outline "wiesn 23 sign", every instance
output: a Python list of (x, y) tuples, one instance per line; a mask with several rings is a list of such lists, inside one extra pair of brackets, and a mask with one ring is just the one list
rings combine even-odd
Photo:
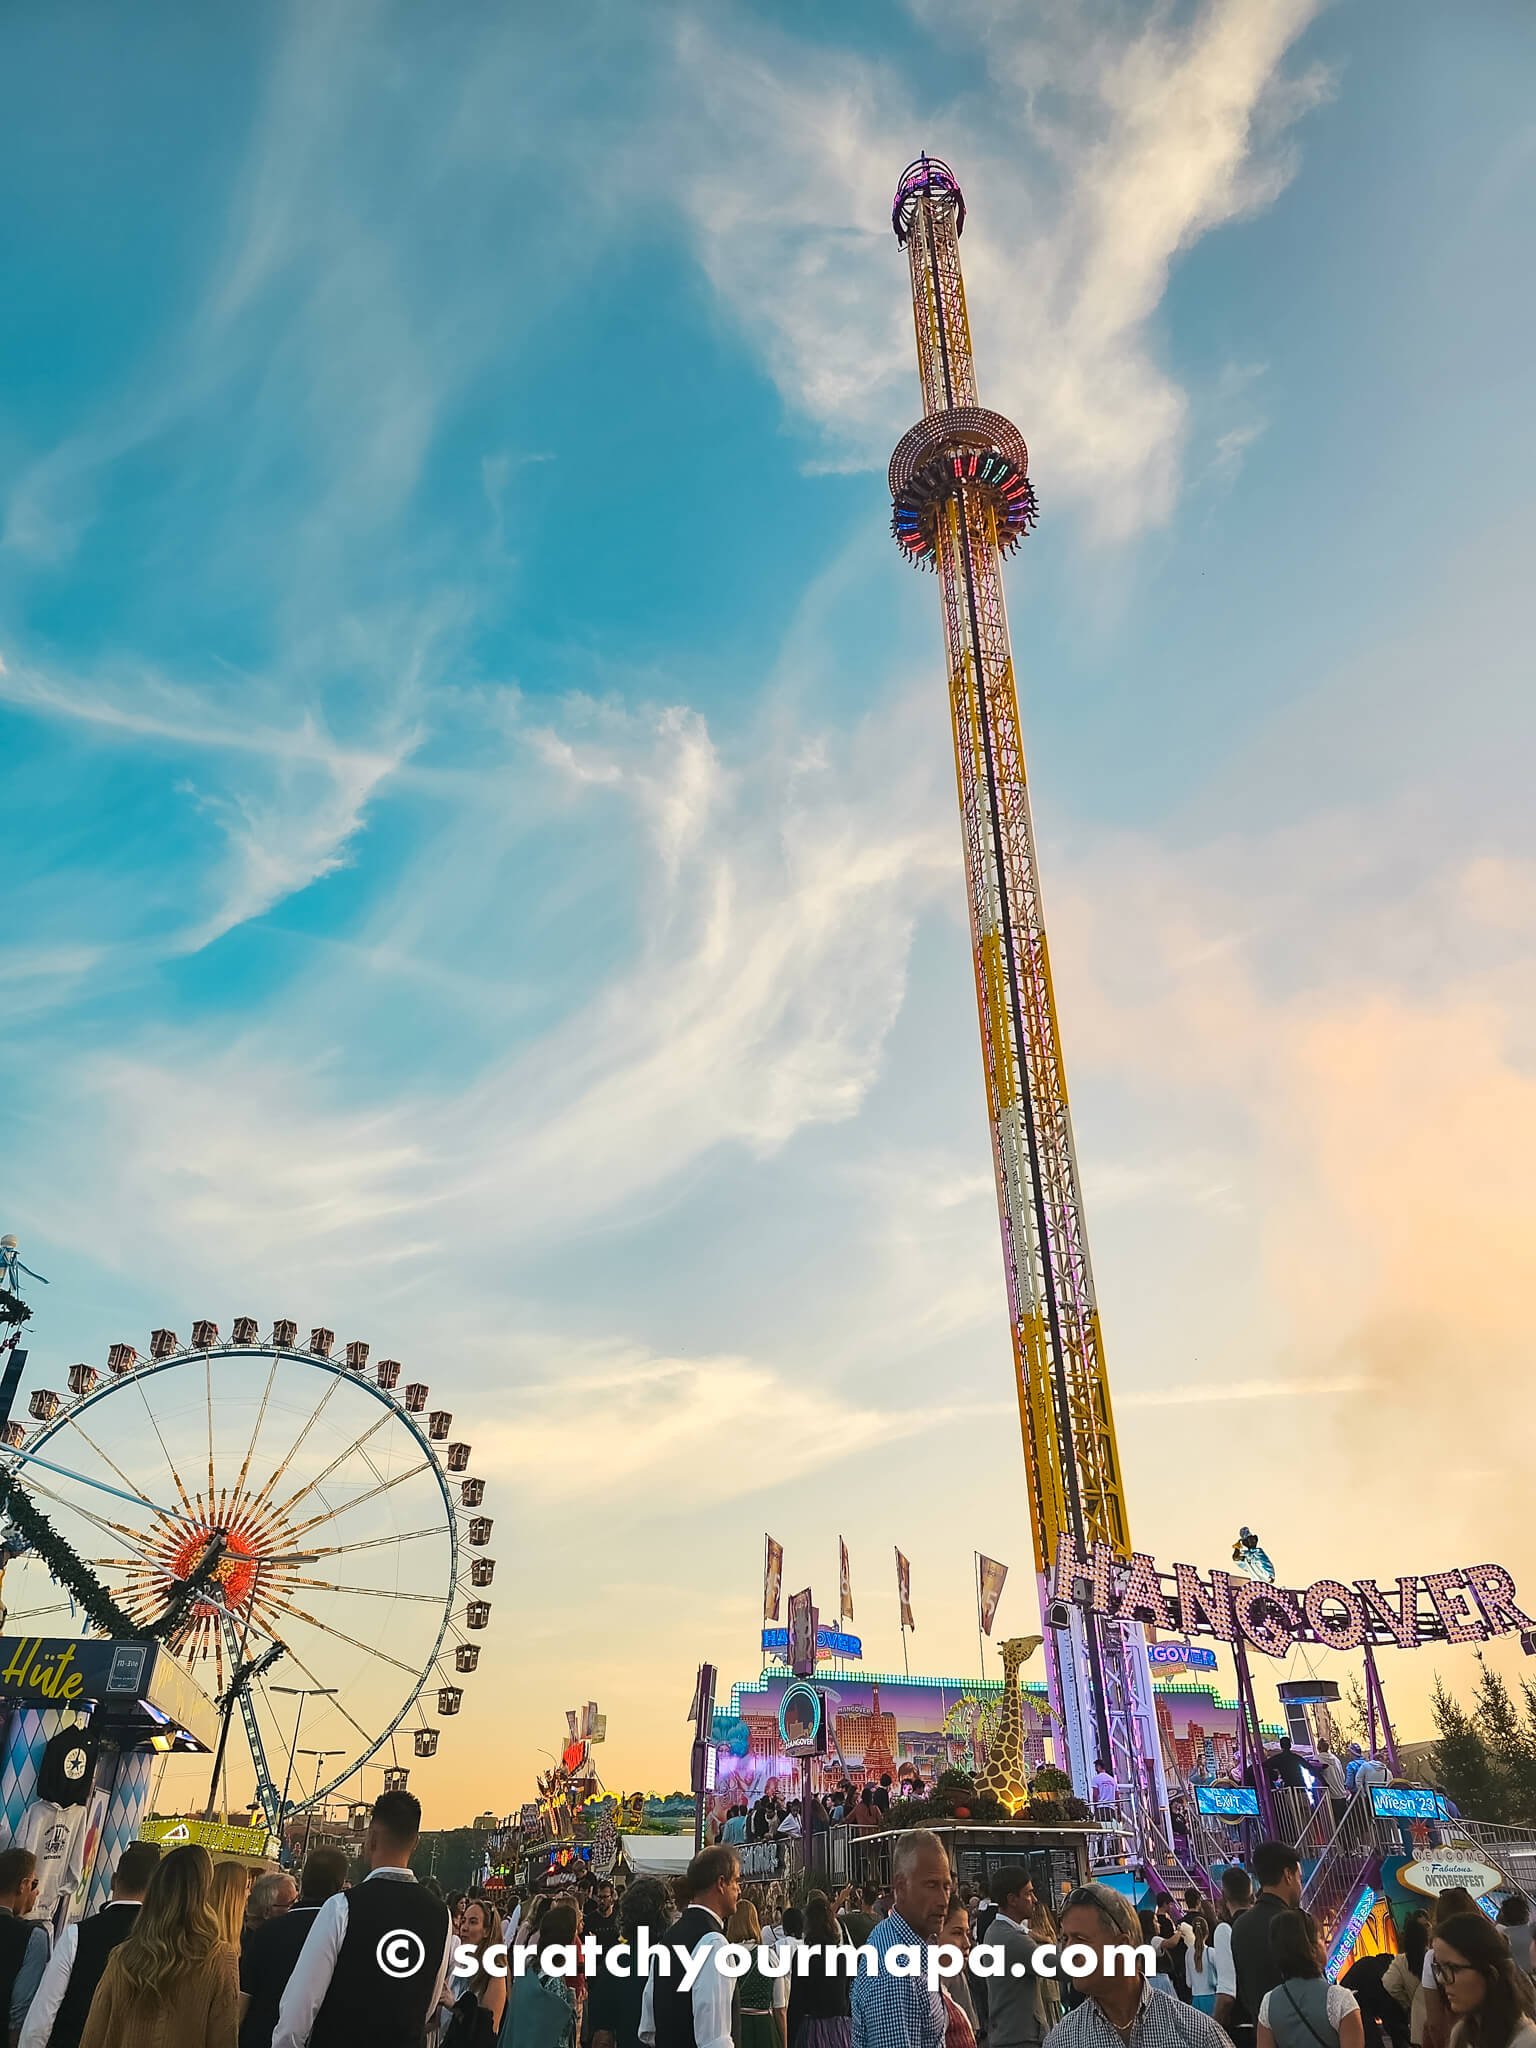
[(1069, 1535), (1062, 1535), (1055, 1562), (1053, 1598), (1082, 1603), (1090, 1612), (1147, 1623), (1167, 1633), (1208, 1635), (1279, 1657), (1300, 1641), (1346, 1651), (1372, 1644), (1410, 1648), (1433, 1642), (1473, 1643), (1506, 1633), (1536, 1630), (1536, 1622), (1519, 1607), (1513, 1577), (1499, 1565), (1486, 1564), (1400, 1578), (1385, 1591), (1375, 1580), (1321, 1579), (1297, 1591), (1215, 1570), (1204, 1578), (1191, 1565), (1177, 1564), (1169, 1574), (1149, 1554), (1135, 1553), (1127, 1561), (1099, 1542), (1085, 1559)]

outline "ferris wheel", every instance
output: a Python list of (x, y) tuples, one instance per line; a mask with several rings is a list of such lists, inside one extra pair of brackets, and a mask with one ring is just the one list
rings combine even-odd
[[(168, 1329), (153, 1332), (146, 1357), (124, 1342), (110, 1347), (105, 1372), (83, 1362), (68, 1368), (67, 1390), (31, 1393), (31, 1424), (6, 1424), (0, 1459), (134, 1624), (147, 1628), (175, 1614), (163, 1640), (205, 1689), (241, 1713), (261, 1804), (274, 1830), (286, 1813), (327, 1797), (383, 1751), (388, 1781), (403, 1786), (402, 1744), (420, 1759), (435, 1754), (440, 1730), (427, 1716), (459, 1713), (465, 1676), (477, 1669), (495, 1569), (482, 1479), (470, 1474), (471, 1444), (455, 1434), (453, 1414), (430, 1406), (430, 1390), (390, 1358), (369, 1365), (369, 1345), (350, 1341), (336, 1357), (334, 1333), (317, 1327), (301, 1347), (295, 1323), (280, 1320), (263, 1339), (253, 1318), (240, 1317), (226, 1343), (213, 1322), (195, 1322), (189, 1346)], [(18, 1555), (4, 1578), (8, 1629), (67, 1635), (74, 1609), (39, 1555)]]

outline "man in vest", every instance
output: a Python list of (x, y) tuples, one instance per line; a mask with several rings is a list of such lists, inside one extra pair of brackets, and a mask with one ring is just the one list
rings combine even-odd
[[(719, 1951), (725, 1946), (724, 1928), (740, 1899), (740, 1860), (731, 1845), (719, 1844), (703, 1849), (689, 1864), (682, 1886), (690, 1903), (665, 1935), (665, 1947), (671, 1951), (671, 1968), (663, 1974), (654, 1962), (643, 1993), (639, 2038), (649, 2048), (731, 2048), (733, 1981), (722, 1976), (717, 1968)], [(683, 1977), (695, 1968), (698, 1972), (686, 1986)]]
[(112, 1950), (132, 1932), (147, 1886), (162, 1854), (159, 1843), (136, 1842), (125, 1850), (114, 1872), (110, 1897), (104, 1909), (80, 1922), (67, 1925), (61, 1933), (21, 2030), (19, 2048), (78, 2048), (95, 1992)]
[(47, 1928), (28, 1919), (36, 1904), (38, 1889), (35, 1855), (28, 1849), (13, 1847), (0, 1852), (0, 2022), (5, 2028), (5, 2041), (14, 2042), (45, 1971), (51, 1946)]
[(455, 1939), (446, 1904), (418, 1886), (408, 1865), (420, 1835), (421, 1809), (416, 1797), (404, 1790), (384, 1793), (373, 1806), (363, 1852), (370, 1874), (348, 1894), (337, 1894), (320, 1906), (281, 2001), (272, 2048), (422, 2048), (428, 2016), (436, 2010), (451, 1969)]

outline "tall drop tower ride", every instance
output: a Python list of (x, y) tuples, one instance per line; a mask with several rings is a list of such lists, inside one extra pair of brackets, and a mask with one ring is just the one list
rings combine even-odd
[(1069, 1605), (1064, 1627), (1052, 1629), (1048, 1577), (1064, 1532), (1087, 1559), (1096, 1540), (1129, 1558), (1130, 1537), (1086, 1233), (1038, 878), (1000, 561), (1036, 523), (1025, 442), (1007, 418), (979, 407), (959, 253), (966, 203), (949, 167), (925, 156), (903, 173), (892, 210), (895, 235), (908, 254), (924, 417), (898, 443), (889, 471), (895, 537), (911, 561), (936, 568), (941, 589), (979, 1018), (1013, 1348), (1052, 1694), (1077, 1791), (1085, 1796), (1096, 1756), (1108, 1761), (1142, 1833), (1165, 1834), (1166, 1796), (1144, 1636), (1139, 1626), (1095, 1620)]

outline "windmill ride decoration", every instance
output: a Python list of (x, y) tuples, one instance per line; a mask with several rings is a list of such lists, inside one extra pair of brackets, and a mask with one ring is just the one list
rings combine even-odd
[[(186, 1345), (170, 1329), (153, 1332), (144, 1355), (127, 1342), (110, 1346), (104, 1369), (82, 1362), (68, 1368), (66, 1388), (31, 1392), (28, 1422), (9, 1420), (0, 1435), (0, 1491), (33, 1502), (48, 1542), (10, 1560), (5, 1587), (10, 1629), (53, 1635), (102, 1626), (101, 1613), (125, 1617), (134, 1634), (161, 1639), (207, 1691), (241, 1716), (260, 1803), (274, 1831), (288, 1813), (324, 1799), (377, 1758), (403, 1782), (402, 1744), (419, 1759), (436, 1753), (440, 1720), (457, 1714), (490, 1617), (494, 1569), (483, 1479), (471, 1473), (472, 1447), (401, 1364), (317, 1326), (302, 1343), (296, 1323), (280, 1320), (263, 1336), (252, 1317), (238, 1317), (226, 1342), (214, 1322), (198, 1320)], [(299, 1694), (306, 1740), (328, 1767), (291, 1805), (278, 1784), (297, 1738), (291, 1694)], [(75, 1558), (105, 1596), (98, 1614), (50, 1569), (49, 1547)]]

